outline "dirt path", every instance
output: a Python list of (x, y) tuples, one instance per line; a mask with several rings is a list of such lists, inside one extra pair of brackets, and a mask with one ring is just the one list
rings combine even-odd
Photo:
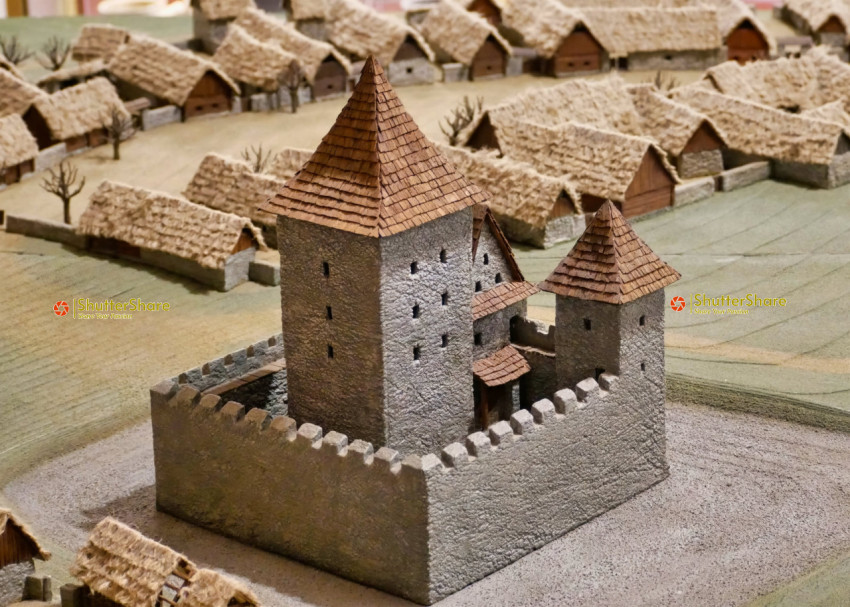
[[(671, 478), (629, 502), (444, 601), (441, 605), (563, 605), (566, 596), (574, 606), (741, 605), (810, 569), (818, 563), (850, 548), (850, 436), (706, 408), (671, 405), (667, 416)], [(206, 565), (224, 569), (247, 580), (267, 605), (400, 605), (408, 603), (290, 561), (211, 534), (155, 512), (150, 427), (147, 423), (44, 465), (8, 485), (6, 495), (55, 550), (54, 573), (66, 567), (73, 552), (83, 543), (89, 529), (104, 515), (116, 516)]]

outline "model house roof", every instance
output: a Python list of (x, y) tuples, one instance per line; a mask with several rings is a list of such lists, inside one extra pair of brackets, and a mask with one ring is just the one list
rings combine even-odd
[(747, 3), (742, 0), (698, 0), (700, 5), (716, 9), (719, 31), (724, 40), (735, 30), (743, 24), (749, 24), (755, 30), (767, 41), (770, 52), (776, 52), (776, 39), (769, 31)]
[(7, 71), (13, 76), (22, 80), (25, 78), (18, 69), (16, 65), (10, 61), (0, 54), (0, 71)]
[(34, 558), (45, 561), (50, 559), (51, 553), (44, 549), (28, 528), (12, 514), (10, 510), (0, 508), (0, 536), (10, 532), (10, 528), (16, 530), (24, 539), (29, 545), (29, 550)]
[(452, 0), (443, 0), (429, 11), (427, 16), (420, 26), (420, 30), (428, 42), (446, 52), (453, 60), (467, 65), (471, 64), (487, 38), (492, 38), (507, 54), (511, 54), (511, 48), (509, 44), (490, 23), (478, 14), (465, 9)]
[(121, 46), (107, 66), (108, 70), (117, 77), (175, 105), (183, 105), (198, 82), (208, 71), (218, 75), (234, 92), (238, 92), (236, 85), (215, 63), (190, 52), (178, 49), (174, 46), (147, 36), (133, 34), (127, 43)]
[(351, 73), (351, 63), (330, 44), (311, 38), (300, 33), (290, 24), (286, 24), (264, 11), (251, 7), (241, 12), (235, 23), (246, 30), (252, 36), (265, 42), (278, 44), (283, 50), (295, 56), (301, 65), (304, 75), (308, 82), (312, 84), (322, 63), (330, 58), (336, 59), (347, 73)]
[(106, 71), (106, 65), (102, 59), (97, 59), (76, 64), (54, 71), (52, 71), (40, 78), (37, 82), (37, 86), (44, 87), (52, 83), (74, 80), (78, 80), (82, 81), (98, 75), (105, 75)]
[(487, 200), (488, 195), (465, 179), (425, 137), (405, 110), (375, 58), (370, 57), (366, 62), (359, 81), (348, 102), (308, 163), (262, 208), (267, 211), (371, 237), (389, 236)]
[(78, 232), (90, 236), (115, 239), (140, 248), (159, 251), (192, 260), (205, 267), (220, 268), (233, 253), (242, 235), (247, 233), (258, 249), (264, 245), (259, 232), (247, 218), (214, 210), (168, 194), (104, 180), (92, 195), (88, 207), (81, 217)]
[(579, 25), (589, 26), (580, 12), (566, 8), (556, 0), (505, 0), (502, 10), (502, 19), (504, 24), (515, 30), (522, 36), (524, 44), (532, 48), (541, 56), (545, 58), (551, 58), (560, 47), (563, 41)]
[(844, 105), (841, 101), (834, 101), (818, 107), (802, 111), (801, 115), (805, 117), (823, 121), (835, 123), (843, 126), (846, 130), (850, 129), (850, 115), (846, 111)]
[(259, 210), (259, 206), (275, 195), (283, 184), (281, 180), (269, 175), (254, 173), (247, 163), (212, 153), (205, 157), (183, 194), (190, 201), (213, 209), (251, 219), (254, 223), (274, 224), (275, 216)]
[(785, 0), (784, 5), (785, 8), (794, 12), (806, 21), (813, 31), (817, 31), (832, 18), (835, 17), (844, 27), (846, 32), (850, 26), (850, 8), (841, 0)]
[(686, 146), (699, 129), (706, 126), (718, 136), (717, 130), (708, 116), (697, 111), (682, 103), (670, 99), (658, 93), (652, 84), (630, 86), (629, 90), (641, 120), (640, 132), (658, 142), (661, 148), (675, 156), (680, 155)]
[(213, 571), (198, 568), (184, 556), (171, 549), (148, 538), (108, 516), (95, 526), (86, 544), (79, 552), (70, 572), (96, 593), (124, 607), (149, 607), (160, 603), (162, 596), (172, 604), (178, 603), (189, 607), (245, 607), (259, 605), (258, 601), (251, 591), (235, 580)]
[(489, 357), (475, 361), (473, 365), (473, 374), (489, 387), (503, 385), (516, 379), (529, 372), (531, 367), (524, 357), (513, 346), (506, 346)]
[(544, 290), (563, 296), (614, 304), (625, 304), (670, 285), (681, 277), (679, 273), (660, 259), (637, 235), (612, 203), (608, 200), (599, 209), (583, 234), (570, 252), (561, 262), (554, 271), (540, 286)]
[(240, 14), (243, 9), (256, 7), (253, 0), (198, 0), (198, 5), (201, 12), (210, 21), (234, 19)]
[(512, 282), (502, 283), (483, 292), (474, 294), (472, 305), (473, 320), (477, 320), (495, 313), (523, 300), (539, 292), (538, 288), (530, 282), (522, 280)]
[(611, 56), (623, 56), (639, 52), (688, 51), (717, 50), (722, 44), (715, 8), (680, 8), (672, 9), (644, 7), (637, 8), (594, 9), (584, 7), (581, 11), (594, 35)]
[(212, 58), (233, 80), (251, 85), (267, 91), (276, 91), (281, 85), (282, 76), (291, 70), (297, 61), (295, 56), (283, 50), (280, 45), (262, 42), (250, 35), (242, 28), (235, 24), (230, 24), (227, 29), (227, 34)]
[(129, 31), (109, 24), (93, 24), (83, 24), (79, 36), (74, 42), (72, 48), (72, 59), (82, 62), (98, 59), (108, 62), (118, 48), (129, 39)]
[(26, 112), (36, 99), (48, 95), (37, 87), (13, 75), (10, 71), (0, 69), (0, 116), (4, 116), (12, 114), (22, 114)]
[(692, 89), (685, 92), (677, 92), (676, 98), (693, 108), (709, 116), (730, 148), (749, 154), (783, 161), (810, 164), (830, 164), (834, 157), (840, 139), (847, 136), (844, 127), (838, 124), (814, 119), (713, 92)]
[(111, 122), (113, 109), (117, 109), (123, 117), (129, 118), (129, 114), (113, 86), (106, 78), (98, 77), (81, 84), (64, 89), (53, 94), (40, 97), (35, 100), (33, 105), (45, 120), (55, 140), (62, 140), (82, 135), (103, 127)]
[(328, 0), (326, 28), (329, 42), (359, 58), (373, 56), (384, 65), (390, 65), (401, 45), (409, 38), (421, 49), (430, 62), (435, 60), (433, 52), (419, 32), (400, 21), (376, 11), (357, 0)]
[(39, 152), (37, 142), (28, 129), (22, 118), (17, 113), (0, 118), (0, 171), (5, 167), (11, 167), (36, 157)]
[(466, 149), (448, 146), (441, 146), (441, 150), (457, 169), (471, 181), (488, 191), (492, 197), (488, 204), (497, 218), (504, 216), (520, 221), (537, 228), (545, 227), (556, 202), (560, 198), (566, 198), (571, 201), (577, 213), (580, 212), (580, 195), (570, 181), (562, 177), (554, 177), (541, 174), (528, 164), (518, 163), (505, 158), (497, 158), (492, 153), (482, 152), (472, 153)]
[(289, 0), (291, 16), (294, 21), (298, 21), (314, 19), (325, 19), (327, 10), (327, 6), (328, 0)]
[(286, 180), (291, 178), (307, 164), (314, 152), (309, 150), (290, 148), (285, 148), (276, 154), (267, 167), (266, 173), (279, 179)]
[(617, 201), (625, 201), (626, 193), (647, 154), (654, 153), (674, 182), (679, 182), (675, 171), (669, 164), (664, 153), (653, 141), (612, 131), (570, 123), (549, 127), (530, 122), (514, 122), (498, 129), (499, 142), (505, 155), (512, 159), (530, 164), (542, 173), (567, 179), (582, 193)]

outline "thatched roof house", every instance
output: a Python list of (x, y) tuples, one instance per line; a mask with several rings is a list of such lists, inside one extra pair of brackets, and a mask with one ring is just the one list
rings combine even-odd
[(531, 166), (483, 152), (472, 153), (466, 149), (441, 145), (441, 151), (457, 169), (469, 179), (490, 193), (492, 197), (488, 204), (504, 231), (511, 240), (528, 243), (535, 246), (546, 247), (579, 234), (584, 226), (581, 204), (581, 196), (571, 182), (565, 178), (541, 174)]
[(284, 0), (284, 9), (288, 11), (292, 20), (297, 22), (308, 20), (321, 20), (326, 18), (328, 0)]
[(82, 62), (97, 60), (108, 62), (120, 46), (128, 41), (130, 35), (128, 30), (104, 23), (93, 23), (83, 25), (78, 38), (72, 44), (72, 57), (75, 61)]
[(802, 111), (801, 115), (805, 117), (835, 123), (841, 125), (846, 129), (850, 129), (850, 115), (845, 109), (844, 104), (840, 101), (834, 101), (817, 107)]
[(242, 11), (248, 8), (255, 8), (254, 0), (194, 0), (198, 9), (208, 21), (231, 20), (237, 18)]
[(565, 123), (549, 127), (538, 123), (517, 121), (499, 126), (499, 139), (502, 150), (506, 157), (529, 164), (546, 175), (564, 178), (573, 183), (582, 196), (582, 207), (585, 212), (594, 212), (605, 199), (616, 202), (627, 217), (633, 216), (673, 205), (673, 189), (678, 180), (675, 170), (668, 162), (665, 153), (651, 140), (573, 123)]
[(837, 123), (824, 121), (788, 112), (714, 92), (692, 89), (684, 92), (676, 90), (676, 98), (710, 117), (729, 147), (746, 155), (802, 165), (831, 165), (837, 154), (850, 145), (845, 127)]
[[(128, 118), (129, 114), (113, 86), (106, 78), (98, 77), (81, 84), (67, 88), (50, 95), (41, 96), (35, 100), (32, 106), (24, 115), (24, 120), (42, 148), (64, 141), (71, 147), (77, 143), (69, 140), (84, 137), (91, 133), (102, 130), (111, 121), (113, 110), (117, 110), (123, 117)], [(83, 147), (92, 142), (80, 141), (78, 146)]]
[(532, 48), (543, 58), (551, 58), (557, 51), (567, 35), (580, 25), (586, 25), (582, 14), (577, 11), (568, 9), (556, 0), (530, 0), (521, 2), (516, 0), (506, 0), (502, 7), (502, 21), (505, 25), (518, 32), (526, 45)]
[(32, 172), (34, 168), (33, 162), (39, 152), (37, 142), (28, 129), (22, 118), (18, 114), (14, 114), (0, 118), (0, 184), (7, 184), (17, 182), (23, 173)]
[(420, 33), (402, 22), (380, 13), (357, 0), (327, 0), (327, 32), (329, 41), (339, 48), (360, 59), (364, 59), (371, 55), (376, 57), (381, 64), (388, 67), (397, 59), (407, 59), (407, 53), (418, 53), (430, 62), (436, 60), (432, 50)]
[(296, 57), (306, 80), (314, 89), (314, 98), (325, 96), (329, 86), (332, 93), (344, 92), (348, 76), (351, 72), (351, 63), (330, 44), (309, 37), (297, 31), (291, 24), (287, 24), (263, 11), (253, 8), (248, 8), (240, 13), (234, 24), (242, 28), (253, 37), (264, 42), (278, 44), (280, 48)]
[(850, 26), (850, 7), (842, 0), (784, 0), (783, 11), (787, 19), (799, 30), (806, 34), (813, 36), (822, 43), (846, 43), (846, 39)]
[(755, 14), (750, 6), (742, 0), (698, 0), (703, 6), (715, 8), (721, 37), (728, 48), (728, 59), (743, 63), (755, 59), (765, 59), (776, 53), (777, 47), (775, 38)]
[(127, 43), (119, 48), (107, 67), (110, 72), (124, 84), (118, 88), (125, 98), (136, 97), (140, 94), (147, 94), (154, 101), (183, 107), (186, 117), (229, 110), (232, 96), (238, 92), (237, 86), (215, 63), (190, 52), (181, 50), (171, 45), (153, 38), (134, 34)]
[(70, 572), (93, 593), (123, 607), (149, 607), (162, 604), (177, 604), (189, 607), (252, 607), (259, 604), (258, 599), (238, 581), (211, 570), (199, 568), (181, 554), (146, 537), (114, 519), (107, 517), (95, 526), (86, 544), (78, 553)]
[(22, 80), (25, 78), (18, 69), (16, 65), (10, 61), (0, 54), (0, 71), (7, 71), (13, 76)]
[(12, 114), (22, 114), (28, 110), (36, 99), (46, 96), (46, 93), (37, 87), (15, 76), (12, 72), (0, 69), (0, 117)]
[(306, 149), (286, 148), (277, 153), (270, 163), (266, 171), (270, 175), (283, 180), (287, 180), (294, 176), (309, 160), (314, 152)]
[(91, 196), (89, 205), (81, 217), (78, 230), (81, 234), (102, 239), (117, 240), (137, 248), (160, 252), (192, 261), (205, 268), (222, 269), (229, 257), (243, 248), (263, 246), (261, 235), (247, 218), (214, 210), (168, 194), (104, 180)]
[(213, 59), (233, 80), (264, 91), (273, 92), (280, 88), (282, 77), (291, 70), (297, 61), (295, 56), (283, 50), (280, 45), (260, 41), (235, 24), (231, 24), (224, 39), (216, 51)]
[(107, 75), (106, 66), (103, 60), (97, 59), (76, 64), (54, 71), (52, 71), (40, 78), (36, 83), (38, 87), (50, 92), (55, 92), (64, 88), (85, 82), (95, 77)]
[[(431, 45), (446, 55), (445, 60), (473, 66), (478, 62), (486, 61), (488, 54), (495, 54), (505, 58), (511, 54), (511, 48), (509, 44), (490, 23), (478, 14), (464, 9), (453, 0), (443, 0), (431, 9), (420, 27), (420, 31)], [(502, 71), (506, 65), (506, 59)]]
[(16, 603), (21, 600), (26, 578), (29, 575), (34, 574), (34, 559), (45, 560), (50, 559), (50, 553), (43, 549), (30, 531), (6, 509), (0, 509), (0, 604), (5, 605)]

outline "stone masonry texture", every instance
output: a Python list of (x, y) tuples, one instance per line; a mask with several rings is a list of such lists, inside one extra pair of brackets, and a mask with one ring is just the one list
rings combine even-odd
[(34, 573), (34, 566), (31, 560), (21, 563), (16, 563), (8, 565), (0, 569), (0, 605), (8, 605), (20, 601), (23, 595), (24, 585), (27, 576)]

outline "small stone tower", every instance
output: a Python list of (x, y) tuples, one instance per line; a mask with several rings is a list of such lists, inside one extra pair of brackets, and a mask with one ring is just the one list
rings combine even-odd
[(487, 202), (489, 196), (458, 173), (420, 131), (405, 110), (375, 58), (369, 58), (351, 98), (309, 161), (262, 209), (278, 215), (283, 333), (288, 377), (289, 413), (300, 422), (308, 422), (408, 454), (434, 451), (466, 436), (473, 415), (472, 238), (474, 205)]
[(609, 201), (602, 206), (574, 247), (549, 277), (540, 285), (542, 289), (556, 294), (556, 318), (555, 343), (558, 388), (572, 388), (579, 382), (589, 377), (598, 378), (603, 372), (616, 375), (635, 389), (635, 399), (641, 398), (641, 385), (654, 394), (664, 390), (664, 317), (665, 305), (664, 288), (680, 278), (679, 273), (662, 261), (635, 233), (614, 205)]

